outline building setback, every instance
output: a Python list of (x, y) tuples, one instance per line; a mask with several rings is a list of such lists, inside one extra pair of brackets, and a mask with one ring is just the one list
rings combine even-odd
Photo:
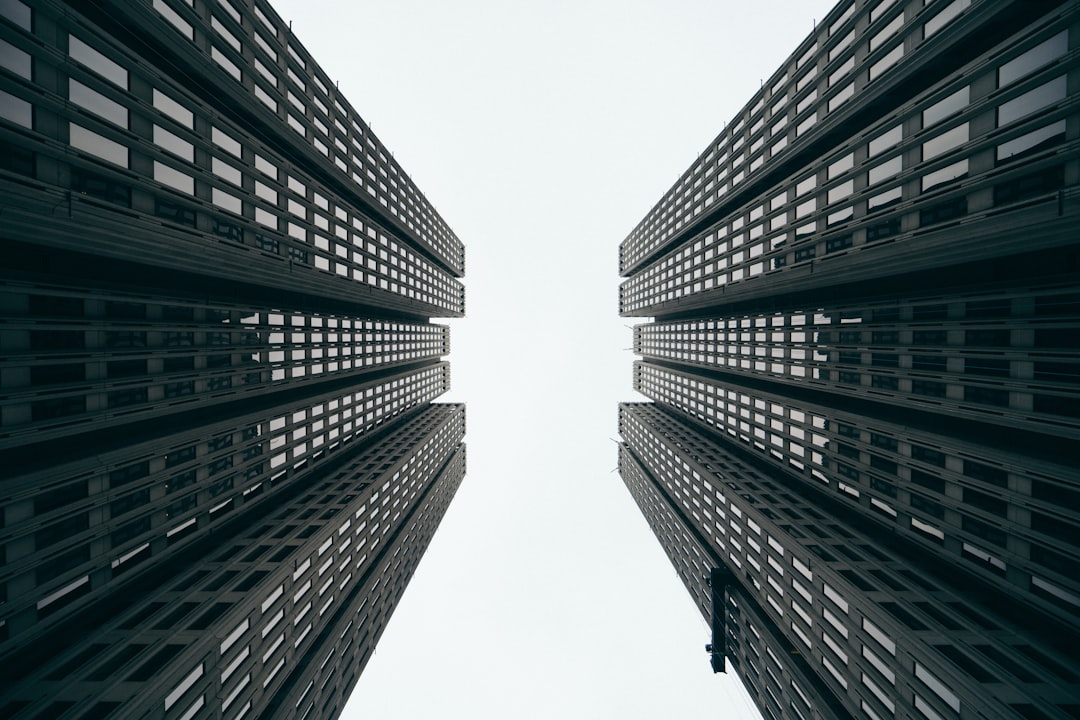
[(0, 712), (3, 718), (144, 718), (337, 717), (464, 475), (464, 406), (431, 402), (449, 389), (449, 330), (430, 318), (464, 316), (464, 246), (269, 5), (261, 0), (62, 3), (7, 0), (0, 4), (0, 470)]
[(714, 669), (732, 664), (766, 718), (1080, 718), (1080, 581), (1080, 475), (1076, 467), (1080, 422), (1080, 266), (1077, 254), (1080, 184), (1080, 2), (846, 0), (837, 5), (620, 245), (620, 314), (655, 319), (634, 329), (634, 387), (654, 402), (620, 406), (620, 473), (709, 626)]

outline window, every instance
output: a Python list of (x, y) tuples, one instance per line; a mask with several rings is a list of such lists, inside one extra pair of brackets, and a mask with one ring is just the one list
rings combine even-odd
[(1046, 65), (1066, 53), (1068, 49), (1068, 30), (1063, 30), (1000, 67), (998, 73), (998, 84), (1002, 87), (1015, 81)]
[(94, 71), (111, 82), (126, 90), (128, 86), (128, 71), (121, 66), (74, 35), (69, 35), (69, 53), (70, 57)]
[(163, 0), (153, 0), (153, 7), (172, 25), (189, 39), (193, 39), (193, 29), (190, 23), (186, 21), (170, 6)]
[(32, 60), (29, 54), (5, 41), (0, 38), (0, 66), (8, 69), (20, 76), (28, 80), (32, 80)]
[(926, 128), (942, 120), (959, 112), (969, 104), (970, 88), (966, 86), (925, 109), (922, 114), (923, 127)]
[(128, 164), (128, 148), (114, 141), (104, 137), (88, 129), (74, 123), (69, 123), (69, 142), (71, 146), (102, 159), (126, 168)]
[(998, 109), (998, 127), (1002, 126), (1042, 109), (1065, 98), (1067, 91), (1066, 75), (1062, 75), (1013, 99), (1002, 104)]
[(176, 100), (155, 88), (153, 91), (153, 107), (171, 118), (177, 122), (189, 128), (194, 128), (194, 117), (193, 113)]

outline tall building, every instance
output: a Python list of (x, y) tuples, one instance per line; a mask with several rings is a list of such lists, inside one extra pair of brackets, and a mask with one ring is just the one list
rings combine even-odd
[(844, 0), (829, 13), (620, 245), (621, 315), (654, 318), (634, 329), (634, 387), (654, 402), (621, 405), (620, 473), (712, 631), (709, 646), (714, 669), (734, 668), (766, 718), (1080, 718), (1080, 380), (1080, 104), (1080, 2), (984, 0)]
[(464, 474), (464, 406), (431, 403), (449, 388), (448, 328), (429, 319), (464, 314), (462, 243), (265, 0), (106, 0), (79, 2), (1, 0), (0, 7), (0, 485), (0, 718), (332, 718), (338, 715)]

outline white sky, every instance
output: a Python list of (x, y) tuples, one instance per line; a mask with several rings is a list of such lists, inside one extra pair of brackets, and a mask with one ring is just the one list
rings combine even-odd
[(614, 469), (618, 401), (642, 399), (631, 391), (631, 320), (617, 317), (617, 245), (809, 32), (834, 3), (827, 0), (551, 0), (272, 1), (278, 11), (466, 245), (468, 318), (451, 323), (453, 391), (442, 400), (468, 402), (468, 470), (465, 480), (350, 700), (344, 718), (406, 719), (758, 717), (734, 675), (713, 675), (704, 651), (708, 629)]

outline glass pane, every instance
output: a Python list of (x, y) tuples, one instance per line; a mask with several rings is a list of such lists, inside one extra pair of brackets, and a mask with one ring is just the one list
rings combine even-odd
[(128, 87), (128, 73), (124, 68), (74, 35), (69, 35), (69, 53), (70, 57), (96, 72), (106, 79), (125, 89)]
[(107, 120), (124, 128), (128, 128), (128, 111), (125, 107), (74, 79), (69, 79), (69, 98), (71, 102)]

